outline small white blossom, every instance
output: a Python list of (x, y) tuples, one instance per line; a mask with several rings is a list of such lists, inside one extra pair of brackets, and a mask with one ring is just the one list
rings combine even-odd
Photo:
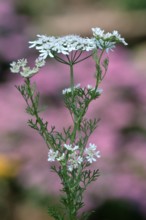
[(34, 67), (34, 68), (31, 69), (30, 67), (25, 67), (21, 70), (23, 71), (20, 71), (20, 75), (24, 77), (30, 77), (37, 73), (39, 69)]
[(88, 84), (87, 87), (88, 90), (94, 90), (94, 87), (93, 86)]
[[(87, 85), (87, 89), (91, 91), (94, 91), (95, 89), (96, 88), (91, 85)], [(96, 93), (101, 94), (103, 91), (103, 89), (97, 88), (96, 91)]]
[(75, 145), (74, 147), (70, 144), (71, 145), (65, 144), (64, 143), (64, 147), (68, 150), (73, 152), (74, 151), (80, 148), (78, 147), (80, 146)]
[(112, 37), (112, 33), (107, 32), (107, 33), (103, 35), (104, 40), (105, 39), (109, 39), (108, 38)]
[(53, 162), (51, 161), (55, 161), (58, 155), (58, 151), (53, 151), (55, 150), (50, 149), (48, 153), (48, 161)]
[(96, 41), (96, 44), (98, 48), (102, 50), (105, 49), (108, 54), (109, 50), (113, 51), (113, 47), (114, 49), (115, 47), (116, 42), (112, 42), (101, 39), (100, 39)]
[(72, 171), (73, 169), (77, 169), (79, 165), (83, 162), (83, 158), (82, 157), (77, 155), (76, 152), (73, 153), (69, 155), (68, 165), (67, 166), (69, 171)]
[(10, 69), (12, 73), (19, 73), (20, 69), (20, 67), (16, 62), (12, 62), (10, 65)]
[(65, 95), (63, 94), (71, 93), (71, 88), (64, 88), (66, 89), (62, 90), (62, 94)]
[(97, 93), (102, 94), (103, 90), (103, 89), (100, 88), (96, 90)]
[(64, 152), (60, 157), (57, 157), (57, 161), (61, 161), (64, 160), (65, 156)]
[(115, 30), (111, 33), (107, 32), (109, 33), (104, 33), (104, 30), (102, 30), (98, 27), (96, 28), (92, 28), (93, 36), (95, 37), (95, 41), (97, 48), (101, 49), (101, 50), (105, 49), (108, 54), (109, 50), (111, 50), (112, 51), (115, 47), (116, 43), (124, 43), (122, 44), (127, 45), (127, 43), (126, 43), (124, 38), (122, 38), (120, 34), (119, 35), (118, 31), (115, 31)]
[(19, 59), (17, 62), (17, 64), (21, 67), (25, 67), (27, 64), (27, 60), (23, 58), (24, 59)]
[(116, 37), (116, 41), (117, 40), (125, 45), (128, 45), (126, 41), (125, 43), (125, 39), (121, 37), (122, 36), (118, 33), (119, 32), (115, 30), (111, 33), (113, 34), (111, 35)]
[(102, 38), (104, 35), (104, 30), (101, 30), (98, 26), (97, 28), (93, 28), (91, 29), (93, 33), (93, 36), (96, 37), (97, 37), (97, 36)]
[(46, 62), (45, 61), (45, 60), (40, 57), (35, 60), (36, 67), (38, 67), (39, 68), (44, 66)]
[(96, 147), (97, 148), (95, 144), (91, 144), (90, 142), (88, 149), (87, 147), (84, 152), (85, 152), (85, 157), (89, 163), (95, 162), (96, 160), (96, 158), (100, 158), (100, 151), (96, 151)]
[[(71, 93), (72, 89), (71, 91), (71, 88), (64, 88), (66, 89), (62, 90), (62, 94), (64, 95), (68, 93)], [(74, 89), (76, 89), (80, 87), (80, 84), (78, 84), (74, 86)]]
[(27, 60), (25, 59), (19, 59), (16, 63), (15, 61), (10, 64), (10, 69), (12, 73), (19, 73), (20, 69), (21, 68), (25, 67), (27, 64)]

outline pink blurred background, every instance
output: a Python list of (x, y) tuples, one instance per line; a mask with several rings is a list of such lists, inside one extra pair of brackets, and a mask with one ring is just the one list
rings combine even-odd
[[(100, 118), (99, 126), (91, 137), (90, 142), (96, 144), (101, 152), (101, 159), (94, 164), (93, 168), (99, 168), (100, 172), (100, 176), (98, 180), (90, 186), (85, 194), (85, 210), (97, 208), (109, 199), (124, 199), (134, 204), (142, 215), (146, 217), (146, 103), (146, 64), (145, 60), (146, 54), (146, 30), (142, 25), (146, 16), (146, 4), (141, 0), (141, 6), (136, 6), (130, 0), (123, 1), (123, 5), (113, 0), (109, 1), (67, 1), (63, 0), (57, 2), (44, 0), (35, 2), (12, 0), (0, 0), (0, 93), (1, 97), (0, 102), (0, 189), (1, 196), (0, 203), (0, 219), (22, 220), (26, 218), (37, 220), (42, 219), (48, 219), (46, 209), (44, 209), (52, 197), (56, 203), (59, 194), (60, 184), (58, 177), (49, 170), (50, 165), (47, 161), (47, 149), (41, 137), (37, 133), (27, 126), (27, 121), (29, 118), (25, 111), (25, 104), (21, 96), (14, 86), (23, 83), (22, 78), (9, 72), (9, 63), (20, 58), (27, 57), (32, 63), (38, 54), (33, 50), (28, 49), (28, 41), (35, 39), (36, 34), (60, 35), (73, 33), (85, 36), (90, 36), (92, 27), (98, 26), (108, 31), (116, 29), (125, 37), (129, 45), (125, 48), (122, 46), (118, 46), (115, 51), (108, 54), (110, 63), (107, 75), (101, 85), (104, 91), (100, 98), (91, 105), (88, 111), (88, 117), (92, 117)], [(37, 82), (37, 85), (42, 97), (42, 103), (48, 107), (43, 116), (49, 122), (49, 126), (54, 125), (60, 130), (64, 127), (71, 125), (71, 118), (64, 106), (63, 99), (61, 93), (62, 89), (69, 86), (69, 73), (67, 67), (51, 59), (49, 59), (47, 65), (32, 79)], [(88, 60), (77, 65), (75, 69), (75, 81), (83, 86), (89, 84), (94, 85), (94, 62), (89, 58)], [(8, 214), (4, 210), (9, 210)]]

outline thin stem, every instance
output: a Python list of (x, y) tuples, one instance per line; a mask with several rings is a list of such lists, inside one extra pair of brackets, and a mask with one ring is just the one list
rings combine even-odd
[(99, 57), (99, 64), (100, 66), (101, 59), (103, 54), (105, 50), (106, 49), (103, 49)]
[[(77, 50), (74, 56), (73, 61), (75, 64), (76, 62), (81, 55), (82, 53), (82, 52), (81, 50), (78, 56), (77, 53), (78, 52)], [(76, 56), (77, 54), (77, 58)]]
[(73, 65), (74, 64), (70, 63), (70, 84), (72, 96), (73, 96), (74, 84), (74, 76), (73, 69)]
[(65, 64), (70, 65), (70, 63), (57, 56), (53, 57), (59, 62)]
[(101, 79), (102, 80), (103, 80), (107, 72), (107, 70), (105, 70), (103, 75)]
[[(74, 62), (74, 64), (76, 64), (80, 62), (85, 60), (93, 55), (94, 53), (91, 54), (82, 59), (77, 61), (78, 62)], [(76, 60), (77, 60), (77, 59), (76, 58)]]
[[(70, 63), (70, 83), (72, 98), (72, 103), (75, 103), (74, 97), (74, 93), (73, 95), (74, 91), (74, 78), (73, 65), (75, 64)], [(76, 115), (74, 114), (72, 115), (74, 126), (74, 128), (72, 134), (71, 142), (73, 143), (75, 139), (76, 135), (76, 129), (77, 131), (76, 124)]]
[(70, 63), (71, 63), (70, 57), (67, 55), (66, 56), (69, 64)]
[(105, 50), (106, 49), (103, 49), (99, 57), (99, 60), (98, 57), (95, 61), (96, 63), (96, 67), (97, 73), (96, 71), (97, 76), (96, 74), (96, 79), (95, 92), (97, 89), (99, 84), (102, 79), (102, 75), (101, 77), (102, 72), (100, 72), (100, 65), (101, 59)]
[(74, 60), (78, 51), (77, 50), (71, 53), (71, 56), (72, 54), (71, 58), (74, 63)]
[[(49, 147), (50, 143), (48, 142), (50, 142), (48, 138), (49, 138), (48, 135), (49, 135), (48, 131), (47, 131), (45, 126), (44, 125), (43, 121), (42, 120), (39, 116), (38, 111), (36, 108), (35, 103), (33, 99), (33, 95), (30, 84), (30, 80), (28, 77), (25, 82), (28, 87), (28, 91), (30, 95), (30, 100), (33, 108), (35, 119), (36, 117), (36, 122), (39, 124), (40, 128), (39, 127), (39, 132), (44, 139), (49, 149), (50, 145)], [(26, 101), (26, 102), (29, 107), (29, 104), (27, 100)], [(52, 142), (51, 144), (53, 144)]]

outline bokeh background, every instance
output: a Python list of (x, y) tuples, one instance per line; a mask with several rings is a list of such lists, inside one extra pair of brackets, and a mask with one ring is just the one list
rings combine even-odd
[[(38, 54), (33, 50), (28, 49), (28, 41), (35, 39), (37, 34), (59, 35), (76, 34), (83, 36), (91, 36), (91, 28), (98, 26), (108, 31), (118, 30), (129, 44), (126, 48), (122, 46), (118, 46), (115, 51), (108, 54), (110, 61), (108, 73), (101, 85), (104, 91), (101, 97), (89, 107), (88, 117), (95, 117), (101, 119), (98, 127), (89, 142), (97, 144), (102, 156), (92, 168), (99, 168), (101, 174), (98, 180), (89, 187), (84, 198), (86, 205), (83, 210), (97, 210), (89, 219), (110, 220), (136, 220), (146, 219), (146, 21), (146, 0), (140, 0), (33, 0), (0, 0), (0, 220), (23, 220), (27, 219), (40, 220), (50, 219), (47, 213), (47, 206), (52, 202), (57, 205), (60, 185), (59, 178), (49, 171), (50, 165), (47, 161), (47, 149), (41, 137), (27, 125), (28, 116), (25, 111), (25, 103), (14, 86), (23, 83), (22, 78), (9, 72), (9, 62), (25, 57), (29, 59), (31, 65)], [(33, 79), (36, 81), (42, 97), (41, 104), (47, 105), (47, 110), (43, 115), (45, 119), (49, 121), (49, 125), (55, 125), (60, 130), (71, 123), (70, 117), (64, 106), (61, 90), (69, 85), (69, 76), (67, 67), (49, 59), (47, 66)], [(93, 84), (94, 64), (90, 59), (76, 66), (75, 73), (75, 81), (82, 85)]]

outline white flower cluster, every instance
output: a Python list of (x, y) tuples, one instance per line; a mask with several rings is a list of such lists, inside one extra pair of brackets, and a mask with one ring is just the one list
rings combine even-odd
[(68, 162), (67, 167), (69, 171), (73, 171), (73, 169), (77, 169), (79, 165), (83, 162), (83, 158), (76, 153), (78, 152), (74, 152), (71, 154), (69, 154), (69, 158)]
[(12, 62), (10, 65), (10, 69), (12, 73), (19, 73), (20, 71), (20, 75), (24, 77), (30, 77), (37, 73), (41, 67), (45, 65), (45, 61), (43, 59), (39, 58), (38, 57), (35, 61), (35, 67), (31, 69), (29, 66), (27, 66), (28, 61), (25, 59), (21, 59), (16, 62)]
[(91, 51), (97, 48), (101, 49), (106, 49), (106, 53), (114, 48), (116, 43), (123, 43), (124, 45), (128, 45), (118, 32), (114, 30), (111, 34), (109, 32), (105, 34), (104, 31), (97, 27), (98, 28), (92, 28), (93, 36), (92, 38), (84, 38), (77, 35), (69, 35), (58, 37), (42, 35), (37, 35), (38, 39), (34, 41), (29, 41), (30, 46), (28, 47), (32, 48), (35, 47), (39, 52), (41, 57), (45, 60), (48, 56), (53, 57), (54, 57), (56, 53), (61, 53), (65, 55), (69, 55), (71, 51)]
[(72, 151), (72, 152), (79, 149), (79, 146), (75, 145), (74, 148), (72, 145), (64, 144), (64, 146), (68, 151)]
[[(64, 95), (68, 93), (71, 93), (71, 88), (69, 87), (70, 88), (65, 88), (62, 92), (63, 96)], [(78, 85), (74, 86), (74, 90), (78, 88), (80, 88), (80, 84), (76, 84)]]
[[(90, 91), (94, 91), (96, 89), (90, 85), (87, 85), (87, 89)], [(96, 93), (101, 94), (102, 94), (103, 90), (104, 89), (101, 89), (97, 88), (96, 91)]]
[(99, 27), (95, 28), (92, 28), (93, 36), (95, 37), (95, 41), (97, 48), (102, 49), (100, 50), (105, 49), (108, 54), (109, 49), (110, 50), (112, 51), (115, 47), (116, 43), (121, 43), (125, 45), (127, 45), (127, 43), (126, 43), (124, 38), (122, 38), (120, 34), (115, 30), (111, 33), (107, 32), (109, 33), (104, 33), (104, 30), (100, 29)]
[(87, 38), (83, 38), (77, 35), (70, 35), (59, 37), (49, 36), (41, 35), (37, 35), (38, 39), (34, 41), (30, 41), (30, 48), (34, 47), (39, 51), (40, 55), (43, 59), (45, 59), (49, 56), (54, 58), (54, 54), (59, 53), (61, 53), (65, 55), (69, 55), (70, 52), (75, 51), (90, 51), (94, 49), (95, 47), (95, 43), (93, 39)]
[(56, 160), (59, 152), (57, 151), (53, 151), (55, 150), (50, 149), (48, 153), (48, 161), (52, 162)]
[(92, 144), (90, 143), (88, 148), (85, 149), (86, 158), (89, 163), (95, 162), (96, 160), (96, 158), (100, 158), (100, 151), (96, 151), (96, 147), (97, 148), (95, 144)]
[[(87, 162), (91, 164), (91, 163), (96, 161), (97, 158), (100, 158), (100, 151), (95, 150), (97, 149), (97, 148), (95, 144), (93, 144), (89, 143), (89, 147), (84, 150), (83, 156), (82, 158), (79, 154), (79, 146), (75, 145), (75, 146), (70, 145), (72, 144), (64, 144), (64, 148), (66, 149), (68, 154), (67, 167), (69, 171), (72, 171), (73, 169), (77, 169), (80, 164), (82, 164), (82, 162)], [(55, 151), (51, 149), (50, 149), (48, 153), (48, 161), (52, 162), (57, 160), (58, 161), (64, 161), (65, 159), (65, 154), (64, 152), (61, 156), (59, 153), (59, 151)]]
[[(69, 87), (70, 88), (65, 88), (62, 92), (63, 95), (71, 93), (71, 88)], [(89, 91), (93, 92), (95, 89), (93, 86), (89, 85), (87, 85), (87, 87), (88, 91)], [(78, 85), (74, 86), (74, 90), (79, 88), (83, 90), (84, 92), (85, 88), (81, 88), (80, 85), (81, 84), (76, 84)], [(103, 91), (103, 89), (101, 89), (97, 88), (96, 90), (96, 94), (97, 92), (100, 96)]]
[[(93, 36), (92, 38), (84, 38), (77, 35), (68, 35), (60, 37), (41, 35), (37, 35), (37, 40), (29, 42), (30, 46), (28, 47), (32, 48), (35, 47), (39, 52), (39, 58), (34, 62), (36, 62), (36, 66), (34, 68), (30, 68), (27, 64), (27, 60), (25, 59), (18, 60), (17, 62), (12, 62), (11, 65), (11, 69), (10, 67), (11, 72), (16, 73), (20, 72), (20, 74), (24, 77), (30, 77), (32, 76), (39, 71), (39, 68), (43, 66), (45, 64), (44, 60), (49, 56), (49, 57), (53, 57), (57, 54), (61, 54), (68, 55), (72, 52), (75, 51), (75, 53), (71, 56), (75, 63), (81, 54), (77, 55), (76, 51), (82, 52), (83, 51), (89, 51), (94, 52), (95, 49), (99, 49), (104, 50), (108, 53), (110, 49), (112, 51), (116, 44), (118, 43), (122, 43), (125, 45), (127, 45), (124, 38), (122, 38), (120, 34), (116, 31), (115, 30), (111, 33), (104, 33), (104, 30), (99, 29), (101, 28), (95, 27), (97, 28), (92, 28)], [(70, 88), (63, 90), (64, 95), (66, 93), (72, 92)], [(59, 62), (59, 57), (58, 60)]]

